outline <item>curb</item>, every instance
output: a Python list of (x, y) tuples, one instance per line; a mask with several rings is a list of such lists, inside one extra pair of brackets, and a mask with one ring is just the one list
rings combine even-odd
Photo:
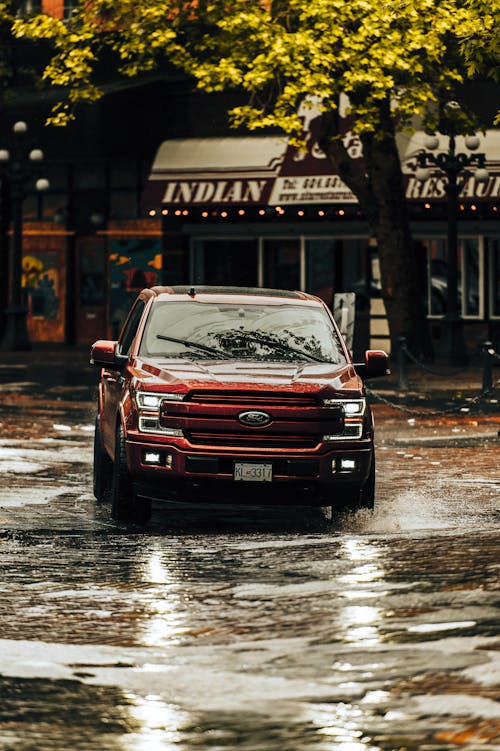
[(491, 432), (462, 435), (453, 434), (436, 436), (420, 436), (404, 438), (404, 437), (385, 440), (383, 445), (391, 445), (404, 447), (419, 446), (425, 446), (437, 448), (462, 447), (473, 447), (481, 444), (500, 441), (500, 434), (492, 430)]

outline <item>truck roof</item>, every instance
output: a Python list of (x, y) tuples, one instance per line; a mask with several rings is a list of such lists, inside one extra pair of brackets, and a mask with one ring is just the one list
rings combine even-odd
[(289, 300), (319, 302), (318, 298), (304, 292), (269, 288), (246, 287), (224, 286), (190, 285), (174, 286), (158, 286), (151, 288), (151, 292), (156, 296), (171, 295), (188, 295), (193, 298), (198, 295), (231, 296), (237, 297), (246, 296), (251, 297), (274, 298), (279, 298)]

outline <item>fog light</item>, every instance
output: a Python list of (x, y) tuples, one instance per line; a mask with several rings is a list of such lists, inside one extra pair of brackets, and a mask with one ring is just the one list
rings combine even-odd
[(331, 464), (331, 472), (334, 473), (337, 471), (337, 464), (336, 459), (332, 459)]
[(154, 451), (143, 451), (143, 463), (150, 465), (161, 465), (161, 453)]
[(355, 459), (346, 458), (342, 458), (340, 461), (340, 471), (348, 472), (353, 471), (356, 469), (356, 465), (357, 463)]
[(150, 450), (144, 450), (142, 453), (142, 463), (146, 465), (153, 466), (159, 466), (171, 469), (173, 462), (173, 454), (166, 454), (162, 452)]

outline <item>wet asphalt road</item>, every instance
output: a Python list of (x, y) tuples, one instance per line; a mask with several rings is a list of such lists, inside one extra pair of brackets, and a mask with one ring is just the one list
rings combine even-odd
[(405, 416), (378, 409), (378, 508), (329, 520), (322, 511), (300, 508), (189, 508), (159, 505), (147, 527), (128, 527), (112, 522), (108, 506), (95, 506), (90, 487), (93, 412), (87, 388), (53, 389), (34, 399), (28, 385), (5, 398), (0, 409), (0, 568), (0, 749), (22, 751), (161, 751), (198, 749), (260, 751), (371, 751), (460, 749), (500, 749), (499, 561), (500, 523), (499, 447), (495, 423), (407, 421)]

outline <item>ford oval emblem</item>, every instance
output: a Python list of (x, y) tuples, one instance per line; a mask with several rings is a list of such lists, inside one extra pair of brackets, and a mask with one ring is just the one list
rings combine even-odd
[(241, 412), (238, 416), (239, 422), (247, 426), (254, 427), (261, 427), (267, 425), (271, 422), (271, 416), (265, 412), (252, 410), (253, 411), (249, 411)]

